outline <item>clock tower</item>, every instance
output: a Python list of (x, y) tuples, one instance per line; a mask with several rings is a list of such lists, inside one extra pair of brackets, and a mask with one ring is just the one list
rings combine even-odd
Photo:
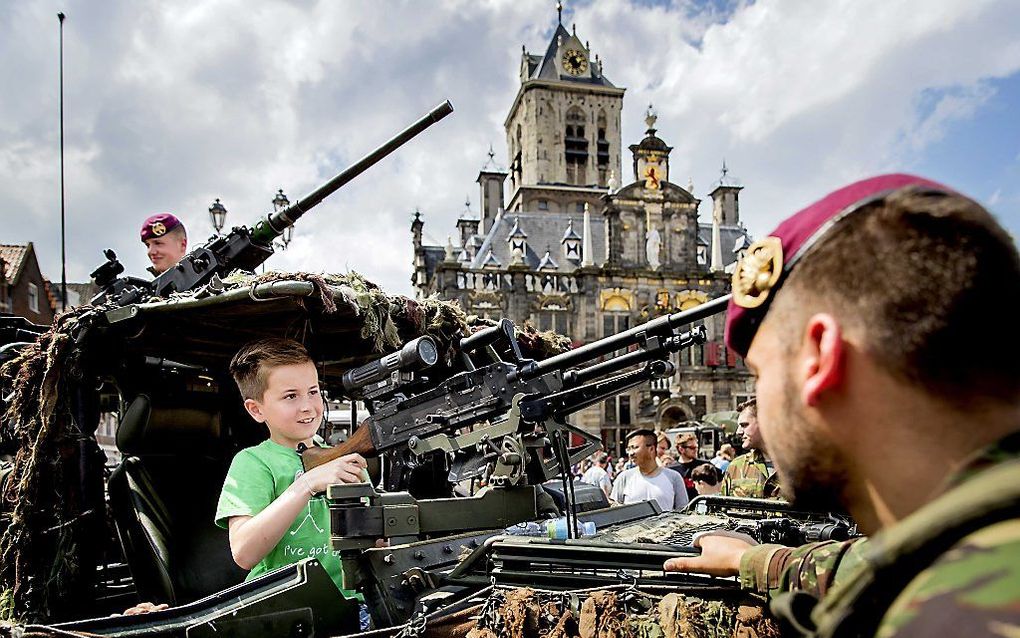
[(614, 86), (604, 75), (602, 62), (586, 42), (582, 42), (574, 31), (570, 32), (559, 23), (543, 55), (538, 55), (522, 50), (519, 90), (504, 124), (509, 152), (509, 211), (579, 212), (586, 202), (595, 208), (613, 178), (619, 181), (621, 173), (621, 110), (625, 89)]

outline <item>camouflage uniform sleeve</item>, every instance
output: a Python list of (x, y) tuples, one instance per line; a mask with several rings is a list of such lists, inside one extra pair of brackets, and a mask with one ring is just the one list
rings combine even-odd
[(739, 466), (735, 459), (728, 466), (724, 476), (720, 490), (720, 496), (732, 496), (733, 483), (733, 479)]
[(864, 539), (858, 538), (843, 542), (827, 541), (806, 544), (795, 548), (768, 544), (755, 546), (748, 550), (741, 559), (739, 580), (743, 588), (773, 595), (780, 592), (796, 590), (810, 593), (820, 598), (835, 584), (845, 578), (859, 562)]
[(1013, 519), (984, 528), (965, 538), (930, 567), (919, 574), (900, 594), (882, 620), (876, 635), (881, 638), (901, 638), (944, 635), (948, 628), (972, 638), (987, 636), (1020, 636), (1020, 519)]

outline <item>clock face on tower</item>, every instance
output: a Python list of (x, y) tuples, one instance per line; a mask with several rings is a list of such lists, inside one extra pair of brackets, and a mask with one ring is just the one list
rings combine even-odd
[(569, 49), (564, 52), (561, 60), (564, 70), (571, 75), (579, 76), (586, 72), (588, 68), (588, 62), (583, 52), (575, 49)]

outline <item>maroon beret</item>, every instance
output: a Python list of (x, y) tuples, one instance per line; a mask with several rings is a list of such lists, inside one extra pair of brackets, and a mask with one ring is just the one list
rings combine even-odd
[(140, 235), (143, 242), (149, 239), (163, 236), (172, 230), (182, 225), (181, 221), (171, 213), (159, 213), (151, 216), (146, 219), (143, 224), (140, 231)]
[(903, 187), (916, 186), (942, 192), (954, 192), (950, 189), (930, 180), (906, 174), (889, 174), (862, 180), (839, 189), (794, 214), (785, 220), (768, 236), (753, 243), (746, 251), (733, 273), (732, 296), (728, 304), (725, 334), (725, 341), (731, 350), (745, 357), (756, 332), (767, 312), (771, 300), (799, 259), (841, 219)]

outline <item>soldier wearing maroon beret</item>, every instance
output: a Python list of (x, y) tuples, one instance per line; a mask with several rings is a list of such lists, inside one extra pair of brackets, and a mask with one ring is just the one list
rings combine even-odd
[(147, 255), (153, 265), (148, 270), (154, 275), (159, 275), (177, 264), (187, 251), (187, 236), (185, 227), (179, 219), (170, 213), (158, 213), (147, 218), (144, 222), (140, 231), (141, 240), (147, 246)]
[(739, 576), (743, 587), (772, 595), (772, 609), (792, 626), (790, 635), (853, 636), (1020, 635), (1020, 325), (1009, 307), (1020, 298), (1020, 261), (1013, 239), (979, 204), (938, 183), (908, 175), (885, 175), (848, 185), (793, 215), (748, 249), (735, 271), (725, 339), (756, 375), (759, 427), (780, 475), (784, 495), (799, 507), (827, 510), (846, 508), (869, 537), (841, 543), (831, 541), (790, 548), (710, 535), (699, 539), (702, 555), (668, 560), (665, 569)]

